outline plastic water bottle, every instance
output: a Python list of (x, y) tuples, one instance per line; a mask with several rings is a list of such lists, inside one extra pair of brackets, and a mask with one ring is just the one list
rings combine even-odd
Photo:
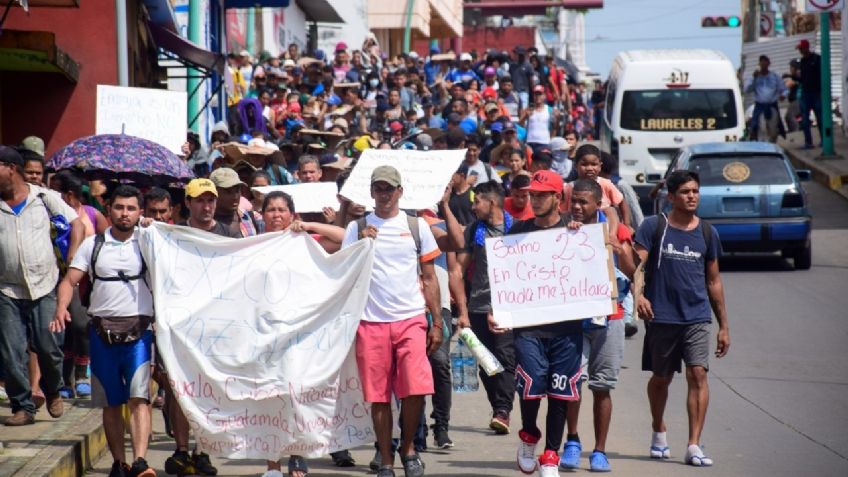
[(490, 350), (485, 347), (473, 331), (469, 328), (465, 328), (460, 331), (459, 335), (460, 341), (464, 343), (468, 349), (476, 359), (479, 365), (490, 377), (496, 374), (504, 371), (503, 366)]
[(458, 393), (465, 392), (473, 392), (477, 390), (479, 386), (477, 375), (477, 364), (476, 360), (462, 340), (458, 340), (457, 344), (451, 352), (451, 363), (453, 391)]

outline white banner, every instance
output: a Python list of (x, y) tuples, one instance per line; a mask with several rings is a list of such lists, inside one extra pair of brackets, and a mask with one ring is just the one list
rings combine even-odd
[(426, 151), (365, 149), (339, 194), (354, 202), (366, 206), (369, 210), (373, 210), (374, 202), (370, 193), (371, 172), (378, 166), (387, 165), (393, 166), (400, 172), (403, 189), (403, 194), (399, 204), (401, 209), (416, 210), (431, 208), (439, 202), (452, 176), (466, 156), (466, 150), (448, 150)]
[(200, 450), (215, 456), (238, 459), (277, 459), (292, 453), (314, 458), (329, 452), (375, 442), (368, 404), (364, 402), (352, 344), (367, 299), (373, 256), (373, 241), (363, 240), (329, 257), (308, 234), (276, 233), (244, 239), (228, 239), (190, 228), (156, 224), (142, 231), (141, 247), (151, 273), (156, 315), (156, 344), (166, 366), (172, 386), (196, 436)]
[(143, 88), (97, 85), (96, 134), (124, 134), (143, 138), (160, 144), (176, 154), (181, 155), (181, 146), (186, 142), (187, 120), (187, 96), (185, 92)]
[(274, 191), (281, 191), (287, 193), (292, 197), (295, 207), (296, 213), (322, 212), (324, 207), (328, 207), (338, 211), (340, 206), (337, 196), (338, 190), (337, 186), (335, 182), (318, 182), (316, 183), (302, 183), (285, 185), (253, 187), (252, 190), (264, 195)]
[(605, 245), (605, 224), (592, 224), (575, 231), (563, 228), (485, 239), (493, 316), (498, 325), (505, 328), (517, 328), (614, 314), (614, 300), (617, 295), (610, 252)]

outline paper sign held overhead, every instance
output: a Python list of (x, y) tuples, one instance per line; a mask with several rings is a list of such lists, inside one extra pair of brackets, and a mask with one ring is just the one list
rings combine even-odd
[(400, 200), (400, 209), (418, 210), (432, 207), (439, 202), (453, 174), (465, 157), (466, 150), (419, 151), (367, 149), (363, 153), (339, 194), (372, 210), (374, 203), (370, 193), (370, 180), (372, 171), (378, 166), (387, 165), (393, 166), (400, 172), (403, 189), (403, 195)]
[(605, 224), (592, 224), (575, 231), (562, 228), (486, 239), (486, 248), (493, 315), (500, 327), (517, 328), (614, 314), (614, 302), (617, 294), (610, 252), (606, 245)]
[(181, 148), (186, 141), (187, 121), (187, 94), (182, 92), (155, 89), (97, 85), (96, 134), (124, 134), (143, 138), (161, 144), (175, 154), (182, 155)]
[(295, 211), (299, 213), (322, 212), (323, 208), (328, 207), (338, 211), (340, 206), (337, 196), (338, 189), (335, 182), (318, 182), (316, 183), (304, 183), (284, 185), (253, 187), (252, 190), (264, 195), (274, 191), (281, 191), (287, 193), (292, 197), (295, 207)]

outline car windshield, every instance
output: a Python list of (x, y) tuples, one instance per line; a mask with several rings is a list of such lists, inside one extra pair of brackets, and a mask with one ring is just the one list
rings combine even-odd
[(730, 129), (737, 126), (737, 113), (732, 89), (703, 90), (695, 89), (670, 89), (668, 90), (651, 90), (625, 91), (623, 95), (620, 124), (623, 129), (643, 131), (704, 131)]
[(791, 184), (793, 180), (781, 155), (725, 156), (705, 156), (696, 156), (690, 159), (689, 169), (699, 174), (702, 186), (752, 185)]

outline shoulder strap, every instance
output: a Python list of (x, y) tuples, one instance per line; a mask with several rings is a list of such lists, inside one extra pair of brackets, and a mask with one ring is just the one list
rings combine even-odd
[(416, 249), (416, 255), (420, 257), (421, 251), (421, 242), (419, 225), (419, 221), (417, 217), (409, 215), (407, 216), (408, 225), (414, 241)]
[(491, 181), (492, 179), (492, 168), (488, 163), (484, 162), (484, 166), (487, 176), (488, 181)]
[[(700, 225), (703, 236), (705, 243), (707, 252), (711, 251), (712, 239), (713, 241), (712, 227), (710, 223), (704, 219), (700, 219)], [(705, 261), (705, 267), (706, 265), (706, 259)]]
[(644, 268), (645, 280), (645, 289), (647, 289), (650, 283), (651, 278), (657, 267), (658, 263), (658, 259), (662, 245), (663, 233), (667, 225), (667, 217), (663, 214), (659, 214), (657, 217), (657, 225), (654, 231), (651, 248), (648, 255), (647, 262)]
[(47, 195), (43, 192), (37, 193), (37, 197), (41, 200), (45, 207), (48, 213), (48, 214), (51, 218), (55, 216), (56, 215), (53, 211), (49, 204), (45, 199), (45, 195)]
[(96, 273), (96, 262), (105, 241), (105, 234), (101, 233), (95, 234), (94, 244), (90, 261), (90, 275), (93, 286), (94, 281), (101, 279), (102, 281), (102, 277), (98, 277)]

